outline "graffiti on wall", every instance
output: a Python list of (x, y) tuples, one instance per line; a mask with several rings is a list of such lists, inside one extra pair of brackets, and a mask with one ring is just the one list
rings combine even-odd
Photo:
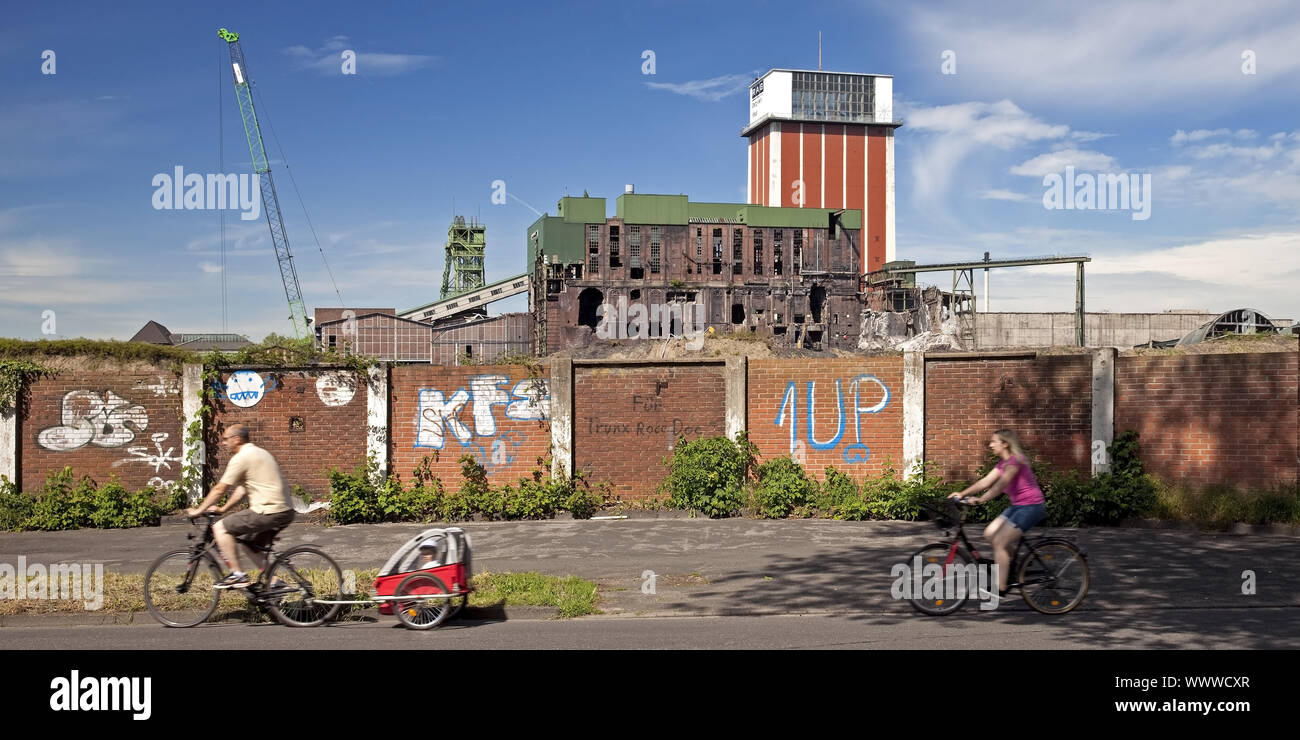
[(155, 475), (148, 480), (147, 485), (152, 486), (157, 489), (169, 491), (175, 487), (177, 481), (166, 481), (159, 474), (161, 469), (165, 468), (170, 471), (174, 462), (179, 466), (183, 461), (175, 446), (163, 446), (169, 438), (169, 433), (158, 432), (150, 435), (150, 439), (154, 445), (154, 450), (150, 451), (147, 446), (134, 446), (127, 448), (128, 457), (112, 463), (112, 468), (132, 463), (140, 463), (152, 466)]
[(466, 454), (471, 454), (483, 468), (490, 473), (494, 470), (509, 467), (518, 457), (518, 450), (524, 439), (520, 432), (506, 431), (498, 434), (488, 442), (473, 442), (465, 447)]
[(870, 459), (870, 449), (862, 443), (862, 415), (879, 413), (889, 405), (890, 391), (884, 382), (872, 375), (858, 375), (848, 383), (848, 393), (851, 404), (850, 412), (846, 413), (844, 388), (840, 379), (835, 380), (835, 393), (837, 412), (836, 434), (825, 440), (818, 440), (814, 431), (816, 420), (816, 381), (806, 381), (804, 409), (805, 431), (801, 439), (799, 419), (799, 395), (794, 380), (787, 384), (779, 411), (774, 423), (779, 427), (789, 424), (790, 455), (801, 461), (806, 459), (807, 450), (831, 450), (837, 448), (845, 438), (846, 420), (852, 423), (853, 444), (844, 445), (840, 455), (847, 464), (862, 464)]
[(256, 405), (267, 393), (277, 387), (277, 382), (274, 375), (268, 375), (265, 380), (256, 372), (245, 370), (240, 370), (231, 374), (224, 384), (219, 381), (214, 381), (213, 388), (218, 399), (227, 399), (237, 406), (247, 408)]
[(322, 375), (316, 380), (316, 389), (318, 397), (326, 406), (335, 407), (347, 405), (355, 395), (357, 384), (355, 376), (350, 373), (340, 372), (335, 372)]
[(42, 430), (37, 437), (38, 445), (51, 451), (69, 451), (81, 448), (89, 444), (102, 447), (119, 447), (134, 441), (136, 433), (146, 430), (149, 421), (147, 413), (143, 406), (133, 403), (111, 391), (102, 393), (88, 390), (73, 390), (64, 396), (61, 408), (61, 425)]
[(180, 380), (162, 375), (157, 375), (157, 382), (149, 382), (142, 379), (135, 382), (133, 389), (142, 392), (147, 391), (152, 393), (156, 397), (164, 397), (170, 395), (177, 395), (181, 393), (182, 388)]
[[(504, 418), (512, 420), (549, 420), (549, 387), (545, 378), (531, 378), (517, 382), (507, 390), (510, 380), (507, 376), (490, 374), (471, 377), (468, 391), (462, 386), (448, 397), (441, 389), (423, 388), (418, 391), (418, 411), (415, 447), (443, 449), (448, 435), (465, 448), (473, 446), (476, 437), (497, 438), (498, 434), (494, 408), (504, 407)], [(493, 446), (490, 454), (484, 453), (488, 460), (513, 458), (504, 445), (511, 444), (517, 446), (519, 442), (506, 443), (502, 434), (502, 447)], [(462, 412), (468, 408), (473, 428), (462, 419)]]

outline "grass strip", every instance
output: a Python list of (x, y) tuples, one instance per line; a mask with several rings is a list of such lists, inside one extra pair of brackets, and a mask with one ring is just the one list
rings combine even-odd
[[(469, 604), (476, 607), (502, 606), (547, 606), (556, 608), (561, 619), (598, 613), (596, 584), (573, 576), (563, 578), (532, 572), (518, 573), (482, 573), (474, 576), (473, 581), (476, 590), (471, 596)], [(92, 599), (0, 598), (0, 616), (83, 613), (106, 614), (130, 614), (147, 612), (144, 597), (144, 575), (109, 572), (103, 574), (102, 599), (98, 609), (89, 609), (86, 602)], [(253, 604), (241, 592), (230, 590), (222, 593), (217, 610), (208, 621), (236, 620), (246, 622), (268, 622), (273, 620), (265, 610)], [(366, 599), (373, 595), (373, 584), (379, 569), (345, 571), (344, 577), (355, 590), (355, 599)], [(371, 603), (344, 607), (337, 620), (356, 619)], [(88, 592), (93, 583), (86, 583), (82, 585)]]
[(511, 606), (545, 606), (557, 608), (560, 619), (600, 613), (596, 606), (598, 598), (596, 583), (573, 576), (560, 577), (533, 572), (511, 573), (495, 573), (483, 572), (475, 575), (472, 580), (475, 590), (470, 597), (469, 606), (482, 607), (502, 605)]

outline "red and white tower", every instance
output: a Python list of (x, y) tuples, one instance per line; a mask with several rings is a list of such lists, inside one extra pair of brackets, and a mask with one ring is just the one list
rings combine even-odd
[(741, 135), (748, 138), (748, 203), (771, 206), (860, 209), (863, 215), (862, 273), (880, 269), (885, 262), (895, 260), (893, 130), (902, 124), (892, 117), (892, 76), (816, 71), (772, 69), (751, 85), (750, 120)]

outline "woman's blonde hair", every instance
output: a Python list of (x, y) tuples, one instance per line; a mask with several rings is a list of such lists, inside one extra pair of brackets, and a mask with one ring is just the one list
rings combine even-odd
[(1013, 453), (1017, 457), (1027, 457), (1024, 452), (1016, 433), (1010, 429), (1003, 428), (995, 431), (994, 434), (1003, 440), (1002, 441), (1009, 445)]

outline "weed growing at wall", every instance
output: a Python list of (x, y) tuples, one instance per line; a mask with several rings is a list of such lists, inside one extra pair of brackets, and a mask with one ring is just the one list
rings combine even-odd
[(589, 518), (608, 501), (604, 489), (595, 489), (578, 474), (569, 479), (553, 478), (541, 471), (549, 468), (549, 461), (539, 458), (537, 470), (517, 482), (495, 487), (489, 484), (485, 470), (471, 454), (460, 458), (462, 483), (455, 491), (448, 491), (431, 471), (430, 466), (437, 459), (435, 455), (424, 457), (412, 474), (414, 485), (405, 489), (396, 474), (381, 479), (378, 475), (378, 464), (372, 459), (351, 473), (333, 469), (329, 471), (332, 494), (330, 510), (333, 520), (341, 524), (412, 521), (463, 521), (476, 517), (491, 520), (547, 519), (566, 509), (576, 518)]
[(660, 488), (670, 494), (666, 505), (672, 508), (700, 511), (711, 517), (735, 516), (745, 504), (747, 497), (744, 489), (754, 465), (757, 449), (748, 439), (742, 431), (734, 442), (725, 436), (707, 437), (689, 441), (680, 436), (673, 452), (664, 462), (670, 471)]
[[(14, 411), (17, 407), (19, 399), (23, 391), (32, 380), (42, 377), (47, 377), (55, 373), (52, 369), (41, 364), (25, 360), (15, 359), (0, 359), (0, 413), (6, 414)], [(15, 340), (0, 340), (6, 342), (11, 342)]]
[(832, 519), (858, 521), (870, 518), (870, 510), (862, 496), (860, 487), (852, 478), (833, 467), (826, 467), (825, 472), (826, 478), (820, 487), (814, 506), (818, 514)]
[(172, 495), (149, 488), (134, 492), (127, 491), (114, 476), (101, 486), (88, 476), (76, 479), (70, 466), (49, 474), (42, 488), (33, 495), (17, 491), (13, 483), (6, 478), (0, 479), (0, 529), (15, 531), (33, 530), (50, 531), (77, 529), (85, 527), (118, 528), (158, 525), (162, 515), (174, 509)]
[(38, 357), (71, 357), (94, 358), (120, 362), (141, 361), (153, 364), (171, 366), (177, 373), (183, 363), (198, 361), (199, 356), (191, 351), (174, 347), (136, 342), (106, 341), (82, 339), (28, 341), (15, 339), (0, 339), (0, 359), (30, 359)]
[(763, 463), (756, 468), (757, 481), (752, 488), (756, 514), (762, 518), (785, 518), (797, 509), (806, 509), (815, 499), (819, 487), (808, 478), (802, 466), (791, 458), (787, 456), (772, 459)]

